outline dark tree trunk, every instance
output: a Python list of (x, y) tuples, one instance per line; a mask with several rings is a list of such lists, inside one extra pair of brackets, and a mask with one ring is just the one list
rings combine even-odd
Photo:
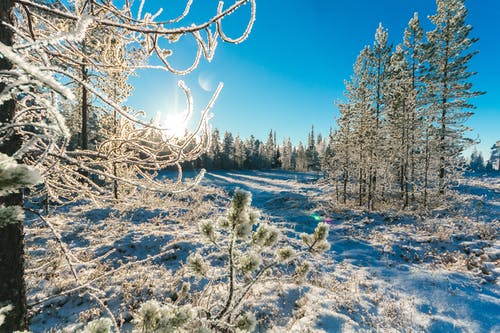
[[(4, 324), (0, 328), (0, 333), (28, 329), (27, 317), (26, 294), (24, 280), (24, 244), (23, 223), (10, 223), (0, 229), (0, 266), (1, 270), (0, 279), (0, 307), (10, 304), (15, 308), (6, 315)], [(10, 135), (0, 146), (0, 152), (4, 153), (10, 156), (20, 148), (21, 144), (21, 137), (16, 135)], [(7, 123), (11, 121), (16, 111), (16, 105), (15, 100), (10, 100), (0, 105), (0, 123)], [(0, 0), (0, 21), (13, 23), (13, 4), (12, 0)], [(21, 192), (0, 197), (0, 203), (6, 206), (23, 205), (23, 198)], [(0, 24), (0, 41), (4, 44), (9, 46), (13, 44), (13, 33), (9, 28), (4, 25)], [(11, 63), (4, 58), (0, 58), (0, 70), (7, 70), (12, 68)], [(6, 86), (0, 82), (0, 93)], [(0, 133), (0, 136), (5, 136), (7, 133)]]
[[(88, 94), (86, 86), (82, 86), (82, 94), (81, 117), (82, 122), (81, 125), (81, 147), (84, 151), (88, 149)], [(87, 69), (85, 65), (82, 65), (81, 72), (82, 70), (82, 81), (87, 83), (88, 75)]]

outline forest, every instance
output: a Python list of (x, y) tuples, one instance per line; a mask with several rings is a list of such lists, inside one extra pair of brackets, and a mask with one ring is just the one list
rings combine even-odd
[[(213, 128), (211, 118), (224, 85), (217, 85), (205, 106), (195, 102), (194, 92), (182, 78), (219, 55), (216, 49), (248, 42), (257, 17), (257, 0), (219, 1), (203, 19), (193, 18), (194, 0), (186, 0), (177, 16), (153, 1), (75, 0), (1, 0), (0, 15), (0, 332), (152, 332), (492, 332), (500, 330), (500, 241), (500, 140), (496, 141), (487, 158), (473, 146), (479, 142), (470, 137), (468, 121), (474, 114), (474, 101), (485, 93), (472, 87), (476, 73), (468, 68), (477, 52), (465, 0), (436, 0), (434, 12), (423, 25), (417, 12), (411, 17), (396, 46), (381, 22), (370, 45), (364, 47), (353, 62), (352, 75), (345, 81), (344, 98), (334, 103), (338, 112), (328, 133), (320, 133), (311, 123), (307, 138), (283, 138), (271, 124), (267, 138), (244, 137), (232, 130)], [(139, 71), (156, 71), (176, 78), (186, 106), (181, 123), (195, 123), (179, 132), (179, 123), (166, 123), (126, 103), (134, 93)], [(180, 69), (170, 61), (177, 52), (185, 56), (185, 40), (194, 45), (188, 66)], [(241, 19), (238, 37), (225, 24), (235, 15)]]

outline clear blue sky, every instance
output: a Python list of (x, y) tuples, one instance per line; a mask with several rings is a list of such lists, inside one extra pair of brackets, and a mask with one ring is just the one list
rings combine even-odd
[[(278, 138), (290, 137), (294, 143), (305, 140), (312, 124), (317, 133), (327, 134), (330, 127), (335, 127), (334, 117), (339, 115), (333, 102), (343, 97), (344, 81), (352, 74), (352, 66), (359, 51), (366, 45), (371, 45), (379, 22), (389, 29), (389, 38), (395, 45), (401, 41), (404, 29), (414, 12), (418, 12), (426, 30), (431, 29), (427, 16), (435, 12), (435, 0), (359, 0), (355, 1), (333, 0), (257, 0), (257, 19), (249, 39), (238, 45), (220, 43), (212, 63), (203, 61), (197, 70), (182, 78), (192, 90), (196, 109), (201, 109), (211, 96), (211, 92), (202, 89), (199, 81), (208, 90), (213, 89), (218, 81), (224, 82), (225, 86), (213, 110), (214, 116), (212, 125), (222, 131), (229, 130), (235, 135), (247, 137), (251, 134), (265, 140), (271, 128), (276, 130)], [(474, 27), (472, 36), (481, 38), (474, 46), (481, 51), (470, 63), (471, 69), (478, 72), (473, 81), (477, 90), (487, 91), (486, 95), (477, 98), (472, 101), (477, 107), (475, 115), (466, 123), (475, 129), (469, 136), (480, 139), (479, 149), (489, 157), (489, 149), (500, 136), (500, 66), (498, 60), (500, 53), (500, 0), (470, 0), (465, 3), (469, 10), (468, 23)], [(182, 108), (183, 98), (176, 86), (178, 78), (162, 71), (142, 71), (132, 81), (135, 87), (135, 95), (129, 99), (130, 104), (143, 109), (153, 116), (157, 112), (170, 112)], [(175, 48), (172, 62), (182, 68), (187, 65), (194, 56), (194, 43), (188, 38)], [(249, 5), (224, 21), (228, 34), (235, 36), (242, 32), (246, 25), (249, 9)], [(218, 1), (194, 0), (192, 19), (196, 22), (215, 14)], [(166, 12), (176, 16), (185, 0), (164, 1)]]

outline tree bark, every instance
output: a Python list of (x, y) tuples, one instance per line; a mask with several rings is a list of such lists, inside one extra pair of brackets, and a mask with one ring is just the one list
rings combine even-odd
[[(88, 150), (88, 94), (86, 86), (82, 86), (82, 94), (81, 115), (82, 120), (81, 127), (81, 146), (82, 150)], [(82, 65), (81, 69), (82, 75), (82, 81), (87, 83), (88, 78), (88, 74), (87, 70), (86, 65)]]
[[(0, 229), (0, 265), (1, 269), (0, 280), (0, 307), (10, 304), (15, 308), (7, 313), (4, 324), (0, 328), (0, 333), (7, 332), (12, 332), (18, 330), (24, 330), (28, 328), (26, 299), (26, 293), (24, 281), (24, 240), (23, 225), (21, 221), (20, 223), (9, 223)], [(4, 153), (10, 156), (14, 154), (21, 146), (22, 140), (19, 135), (9, 135), (0, 145), (0, 152)], [(16, 104), (15, 100), (11, 99), (0, 105), (0, 123), (10, 123), (14, 116), (16, 111)], [(12, 0), (2, 0), (0, 3), (0, 22), (8, 22), (12, 24), (14, 21), (14, 16), (13, 12), (14, 6)], [(22, 193), (18, 192), (6, 196), (0, 197), (0, 204), (7, 206), (22, 205), (23, 201)], [(8, 46), (13, 45), (13, 33), (11, 29), (0, 23), (0, 42)], [(12, 68), (12, 64), (4, 58), (0, 58), (0, 70), (8, 70)], [(0, 83), (0, 93), (5, 88), (5, 84)], [(6, 136), (7, 133), (0, 133), (0, 136)]]

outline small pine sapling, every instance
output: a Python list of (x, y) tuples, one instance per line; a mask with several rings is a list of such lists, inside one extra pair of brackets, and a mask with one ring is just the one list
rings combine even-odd
[[(330, 247), (327, 239), (329, 227), (324, 223), (320, 223), (312, 234), (303, 234), (302, 239), (305, 246), (301, 250), (285, 244), (278, 229), (262, 221), (259, 212), (251, 207), (251, 193), (237, 189), (233, 197), (231, 205), (226, 215), (214, 221), (208, 220), (200, 222), (199, 229), (207, 246), (194, 253), (190, 254), (186, 261), (186, 267), (204, 287), (202, 291), (196, 294), (192, 292), (183, 298), (186, 303), (193, 304), (193, 309), (198, 313), (181, 329), (210, 330), (230, 332), (243, 331), (252, 331), (256, 324), (255, 314), (248, 311), (250, 307), (249, 301), (252, 288), (279, 270), (279, 276), (286, 274), (285, 266), (290, 265), (296, 267), (292, 277), (299, 283), (305, 279), (311, 266), (307, 260), (307, 256), (321, 254)], [(144, 304), (139, 311), (136, 321), (140, 329), (147, 330), (158, 326), (159, 314), (149, 308), (159, 309), (163, 306), (154, 301)]]

